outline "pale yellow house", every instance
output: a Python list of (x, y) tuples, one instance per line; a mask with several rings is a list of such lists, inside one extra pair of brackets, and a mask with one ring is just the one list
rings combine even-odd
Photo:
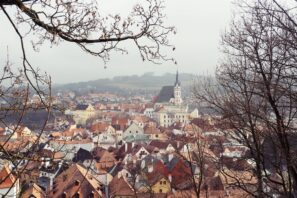
[(69, 112), (73, 117), (74, 120), (76, 124), (85, 125), (87, 120), (96, 116), (96, 111), (92, 104), (88, 104), (90, 105), (78, 105), (75, 110)]
[(32, 135), (32, 131), (27, 127), (20, 126), (16, 127), (12, 126), (13, 127), (6, 127), (4, 133), (3, 131), (3, 135), (11, 136), (11, 139), (15, 139), (25, 137), (31, 137)]
[(171, 192), (171, 188), (169, 180), (164, 176), (163, 175), (159, 175), (156, 179), (154, 177), (154, 181), (151, 181), (152, 186), (151, 187), (152, 192), (155, 193), (169, 193)]

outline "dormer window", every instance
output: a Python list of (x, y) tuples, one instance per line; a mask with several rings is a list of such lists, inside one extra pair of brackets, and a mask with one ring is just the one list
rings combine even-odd
[(78, 180), (77, 181), (76, 179), (75, 184), (77, 187), (80, 183), (80, 181)]

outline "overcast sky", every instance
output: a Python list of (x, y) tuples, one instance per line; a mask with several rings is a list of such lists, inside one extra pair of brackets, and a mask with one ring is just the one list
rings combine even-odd
[[(220, 35), (227, 27), (229, 23), (231, 14), (231, 0), (165, 0), (168, 24), (174, 25), (177, 29), (177, 34), (172, 38), (172, 42), (176, 47), (176, 51), (171, 54), (178, 62), (177, 66), (170, 62), (166, 62), (161, 65), (155, 65), (151, 63), (142, 61), (135, 48), (128, 43), (127, 46), (131, 49), (128, 55), (113, 54), (105, 70), (103, 62), (99, 58), (86, 54), (77, 45), (62, 43), (51, 48), (47, 45), (42, 46), (39, 53), (34, 52), (28, 44), (30, 58), (33, 64), (51, 75), (54, 83), (62, 83), (93, 80), (101, 78), (110, 78), (116, 76), (123, 75), (142, 74), (146, 72), (153, 72), (157, 74), (168, 72), (174, 73), (178, 67), (179, 71), (185, 73), (202, 74), (213, 73), (218, 61), (220, 54), (219, 49)], [(1, 25), (0, 34), (0, 53), (1, 63), (5, 60), (6, 46), (8, 46), (11, 61), (15, 63), (20, 59), (19, 49), (20, 44), (19, 41), (4, 15), (0, 11), (0, 24), (5, 24), (5, 26)], [(103, 8), (106, 12), (124, 12), (131, 9), (130, 3), (134, 0), (101, 0)]]

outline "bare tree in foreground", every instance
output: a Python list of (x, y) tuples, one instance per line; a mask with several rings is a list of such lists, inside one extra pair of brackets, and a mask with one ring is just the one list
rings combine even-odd
[[(3, 70), (0, 80), (0, 97), (3, 104), (0, 107), (0, 120), (2, 128), (9, 127), (11, 132), (6, 134), (0, 145), (1, 159), (5, 159), (10, 162), (15, 177), (19, 179), (21, 175), (28, 171), (27, 166), (33, 162), (41, 162), (42, 160), (37, 154), (44, 130), (53, 107), (52, 103), (51, 84), (51, 78), (47, 73), (43, 74), (38, 70), (36, 65), (31, 64), (26, 51), (27, 47), (25, 41), (28, 35), (33, 36), (32, 44), (35, 50), (46, 41), (52, 44), (58, 44), (63, 41), (76, 44), (86, 52), (92, 55), (97, 56), (105, 63), (110, 59), (110, 53), (114, 51), (125, 54), (129, 52), (120, 45), (123, 41), (131, 41), (137, 48), (142, 59), (156, 63), (173, 59), (164, 54), (163, 49), (168, 47), (174, 50), (167, 37), (176, 31), (174, 27), (168, 26), (164, 23), (165, 18), (164, 11), (164, 2), (161, 0), (145, 0), (134, 6), (130, 15), (126, 18), (119, 15), (110, 15), (106, 16), (101, 13), (97, 1), (93, 0), (36, 0), (4, 0), (0, 2), (0, 9), (4, 17), (9, 21), (10, 27), (3, 27), (1, 29), (12, 28), (18, 37), (20, 46), (22, 53), (22, 60), (20, 68), (14, 68), (10, 62), (4, 63)], [(20, 140), (20, 145), (16, 145), (12, 149), (11, 139), (17, 134), (28, 111), (35, 111), (40, 109), (45, 110), (48, 115), (38, 130), (38, 134), (25, 140)], [(7, 117), (12, 115), (16, 116), (17, 121), (13, 127), (9, 126), (7, 121)], [(38, 104), (29, 102), (32, 94), (36, 94), (39, 98)], [(0, 184), (8, 178), (1, 178)], [(9, 194), (9, 190), (2, 196)]]
[(295, 7), (286, 7), (276, 0), (267, 1), (241, 1), (238, 6), (240, 12), (233, 20), (229, 31), (223, 36), (222, 43), (225, 58), (218, 67), (215, 81), (210, 81), (202, 86), (196, 88), (195, 92), (197, 99), (205, 102), (222, 116), (222, 121), (233, 129), (227, 134), (250, 149), (250, 156), (246, 158), (251, 159), (254, 165), (250, 171), (257, 179), (256, 186), (252, 187), (237, 177), (237, 186), (253, 196), (258, 197), (282, 196), (287, 197), (294, 197), (297, 193), (297, 162), (295, 158), (296, 152), (296, 115), (297, 111), (296, 98), (296, 75), (297, 71), (296, 58), (296, 12)]

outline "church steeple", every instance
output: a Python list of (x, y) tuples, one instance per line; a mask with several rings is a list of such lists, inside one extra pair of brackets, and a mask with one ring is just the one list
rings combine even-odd
[(179, 75), (178, 71), (177, 69), (176, 76), (175, 86), (178, 86), (176, 85), (180, 86)]
[(180, 105), (182, 104), (181, 89), (179, 78), (179, 74), (177, 69), (176, 75), (176, 79), (174, 87), (174, 104), (176, 105)]

